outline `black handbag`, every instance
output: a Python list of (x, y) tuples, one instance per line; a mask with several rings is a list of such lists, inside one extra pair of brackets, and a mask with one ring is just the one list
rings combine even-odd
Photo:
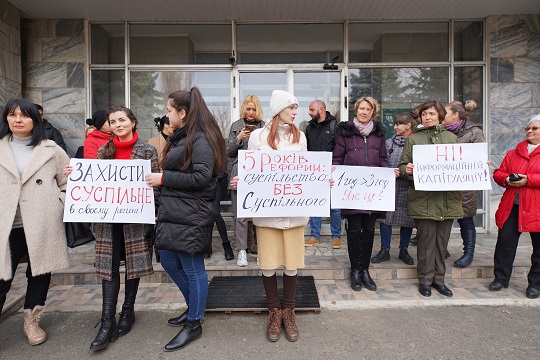
[(95, 237), (90, 227), (91, 225), (90, 223), (72, 222), (65, 222), (66, 237), (67, 241), (67, 246), (70, 248), (74, 248), (78, 246), (82, 245), (95, 240)]

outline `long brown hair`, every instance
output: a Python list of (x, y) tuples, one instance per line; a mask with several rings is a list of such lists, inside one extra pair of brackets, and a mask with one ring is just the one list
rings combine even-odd
[[(267, 139), (268, 144), (272, 149), (277, 150), (277, 144), (279, 143), (280, 139), (278, 131), (279, 127), (279, 112), (272, 120)], [(300, 132), (294, 123), (289, 127), (289, 132), (285, 135), (292, 136), (292, 143), (300, 143)]]
[[(130, 109), (124, 106), (120, 105), (112, 105), (106, 113), (107, 121), (109, 121), (110, 114), (120, 111), (125, 113), (130, 120), (133, 124), (133, 133), (135, 133), (137, 128), (138, 120)], [(104, 149), (101, 155), (101, 159), (114, 159), (116, 155), (117, 149), (114, 144), (113, 139), (115, 135), (111, 136), (109, 141), (104, 147)]]
[[(193, 86), (189, 91), (181, 90), (171, 93), (168, 97), (171, 106), (178, 111), (185, 110), (186, 116), (183, 120), (183, 128), (186, 132), (186, 145), (184, 153), (184, 164), (180, 171), (186, 171), (190, 167), (193, 149), (194, 140), (198, 132), (204, 133), (215, 155), (215, 160), (213, 172), (214, 176), (225, 169), (226, 161), (225, 146), (225, 142), (220, 129), (214, 117), (208, 108), (198, 88)], [(169, 138), (165, 147), (163, 154), (167, 154), (171, 148), (172, 144)]]

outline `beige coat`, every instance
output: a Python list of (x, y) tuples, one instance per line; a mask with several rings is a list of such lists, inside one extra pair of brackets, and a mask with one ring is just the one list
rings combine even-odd
[(148, 144), (149, 144), (154, 147), (157, 151), (159, 164), (161, 164), (163, 157), (163, 153), (166, 143), (166, 141), (160, 131), (158, 135), (148, 140)]
[(65, 194), (67, 179), (63, 174), (63, 169), (70, 162), (67, 154), (51, 140), (43, 140), (33, 151), (27, 166), (21, 179), (18, 172), (16, 163), (9, 145), (9, 136), (5, 136), (0, 142), (0, 197), (2, 201), (0, 208), (0, 279), (7, 280), (11, 279), (11, 264), (9, 238), (18, 203), (20, 207), (33, 276), (44, 274), (59, 269), (69, 267), (69, 263), (63, 217)]
[[(273, 228), (278, 229), (287, 229), (306, 225), (309, 220), (309, 217), (278, 217), (274, 218), (252, 218), (253, 222), (256, 226)], [(277, 145), (278, 149), (276, 150), (287, 151), (307, 151), (307, 143), (305, 135), (302, 131), (300, 134), (300, 143), (291, 143), (290, 137), (285, 135), (288, 125), (281, 125), (280, 123), (278, 130), (280, 141)], [(262, 128), (254, 130), (251, 134), (249, 139), (248, 146), (248, 150), (262, 150), (269, 151), (273, 150), (268, 144), (268, 138), (269, 132), (272, 122), (270, 122)]]

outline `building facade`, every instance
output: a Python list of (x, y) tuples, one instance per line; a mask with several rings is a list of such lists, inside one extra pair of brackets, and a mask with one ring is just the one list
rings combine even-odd
[[(482, 125), (489, 144), (492, 167), (497, 167), (508, 150), (524, 139), (523, 128), (532, 116), (540, 113), (540, 5), (533, 1), (519, 0), (520, 4), (506, 5), (501, 1), (488, 2), (495, 13), (484, 13), (481, 7), (458, 12), (460, 0), (452, 7), (429, 8), (424, 0), (403, 1), (400, 6), (389, 6), (395, 2), (354, 1), (320, 2), (315, 10), (309, 1), (276, 1), (271, 8), (265, 2), (223, 1), (214, 12), (205, 12), (186, 1), (158, 0), (151, 9), (146, 5), (136, 11), (125, 0), (97, 1), (80, 1), (80, 6), (66, 9), (64, 0), (53, 0), (46, 6), (39, 1), (0, 0), (0, 109), (9, 98), (22, 96), (43, 105), (46, 118), (63, 133), (71, 155), (82, 144), (86, 118), (99, 109), (106, 109), (112, 104), (126, 104), (138, 116), (141, 138), (149, 138), (155, 134), (153, 118), (164, 115), (167, 95), (177, 89), (199, 86), (226, 137), (231, 123), (239, 117), (239, 107), (247, 94), (258, 95), (266, 111), (272, 90), (281, 89), (293, 92), (300, 102), (297, 120), (301, 129), (309, 119), (306, 108), (313, 99), (325, 100), (329, 111), (344, 120), (352, 116), (354, 101), (361, 96), (372, 96), (381, 101), (383, 121), (389, 125), (396, 114), (412, 109), (425, 100), (436, 99), (442, 102), (475, 99), (479, 106), (471, 115), (471, 121)], [(489, 195), (481, 196), (477, 226), (489, 228)], [(197, 6), (212, 6), (213, 2), (204, 0)], [(495, 184), (492, 196), (502, 193)], [(189, 11), (182, 12), (176, 5), (184, 5)], [(97, 13), (91, 6), (104, 10)]]

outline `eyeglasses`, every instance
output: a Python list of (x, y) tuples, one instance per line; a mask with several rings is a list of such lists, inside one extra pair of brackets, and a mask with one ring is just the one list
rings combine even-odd
[(526, 126), (525, 131), (529, 131), (530, 130), (535, 131), (539, 129), (540, 129), (540, 127), (536, 126), (529, 126), (531, 127), (527, 127)]

